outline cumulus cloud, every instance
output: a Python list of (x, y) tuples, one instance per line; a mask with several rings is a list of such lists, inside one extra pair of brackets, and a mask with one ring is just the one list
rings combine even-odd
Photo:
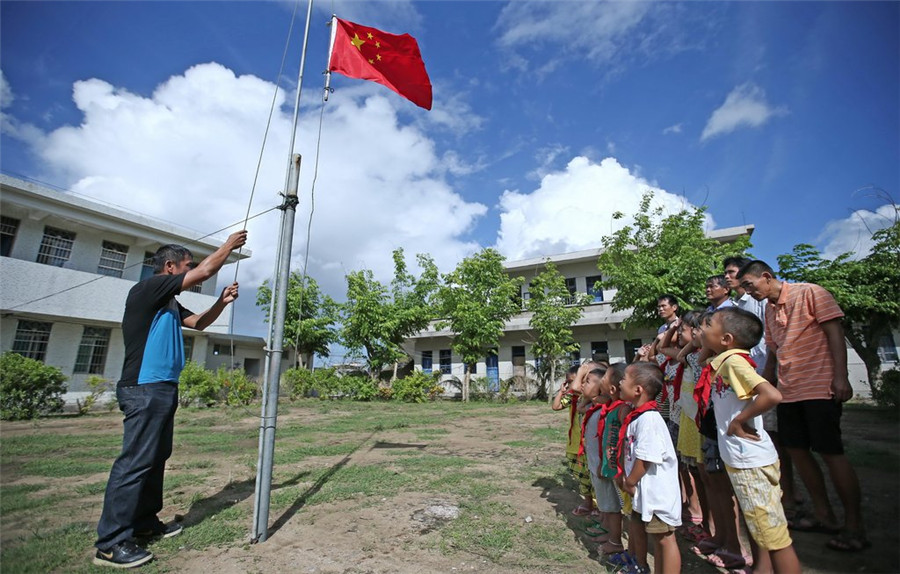
[[(159, 85), (148, 98), (96, 78), (75, 83), (72, 97), (83, 118), (79, 126), (63, 126), (33, 141), (33, 149), (52, 170), (41, 178), (63, 184), (73, 191), (199, 231), (209, 232), (244, 219), (275, 85), (251, 75), (239, 76), (217, 63), (199, 64)], [(330, 294), (343, 299), (346, 271), (367, 267), (380, 279), (388, 280), (392, 273), (391, 250), (403, 246), (411, 259), (418, 252), (429, 252), (443, 269), (448, 269), (479, 247), (462, 237), (488, 209), (482, 204), (465, 201), (445, 180), (448, 173), (466, 169), (461, 159), (437, 152), (435, 144), (417, 124), (401, 121), (399, 111), (407, 103), (372, 84), (363, 83), (336, 91), (325, 108), (309, 253), (309, 272)], [(281, 204), (291, 122), (293, 96), (280, 91), (251, 212), (256, 213)], [(292, 267), (299, 270), (304, 260), (319, 116), (318, 93), (301, 115), (296, 145), (303, 158)], [(241, 264), (239, 278), (248, 296), (238, 302), (252, 308), (255, 288), (273, 273), (279, 211), (274, 211), (249, 223), (251, 259)]]
[[(544, 176), (538, 188), (526, 193), (506, 190), (500, 198), (500, 227), (497, 244), (498, 250), (512, 260), (600, 247), (602, 237), (633, 222), (633, 216), (638, 210), (642, 195), (649, 190), (654, 192), (654, 204), (663, 207), (664, 213), (674, 213), (691, 206), (683, 197), (670, 193), (628, 169), (611, 156), (597, 163), (578, 155), (562, 170)], [(613, 221), (612, 214), (617, 211), (624, 212), (625, 218)], [(713, 227), (712, 219), (708, 217), (708, 227)]]
[(853, 253), (855, 258), (862, 258), (869, 254), (873, 246), (872, 234), (880, 229), (888, 227), (900, 218), (900, 212), (894, 204), (887, 204), (880, 207), (875, 211), (865, 210), (857, 210), (845, 219), (831, 221), (826, 224), (816, 243), (823, 246), (822, 251), (823, 257), (832, 259), (844, 253)]
[(760, 127), (772, 118), (787, 114), (788, 110), (783, 106), (773, 107), (767, 102), (765, 92), (759, 87), (749, 82), (736, 87), (730, 92), (721, 106), (712, 113), (701, 135), (701, 141), (732, 132), (742, 127)]
[(0, 72), (0, 110), (10, 106), (14, 98), (13, 92), (1, 69)]

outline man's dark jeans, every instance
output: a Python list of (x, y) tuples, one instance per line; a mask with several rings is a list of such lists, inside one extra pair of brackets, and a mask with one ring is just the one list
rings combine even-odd
[(124, 428), (122, 452), (113, 464), (107, 485), (101, 517), (97, 528), (98, 538), (95, 546), (102, 551), (131, 538), (136, 530), (157, 529), (161, 523), (157, 515), (163, 505), (163, 484), (165, 463), (172, 453), (174, 417), (178, 404), (178, 387), (176, 383), (160, 382), (117, 388), (118, 404), (124, 415)]

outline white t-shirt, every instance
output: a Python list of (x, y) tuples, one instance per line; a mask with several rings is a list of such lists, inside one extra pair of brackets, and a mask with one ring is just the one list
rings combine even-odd
[(649, 522), (655, 514), (661, 521), (672, 526), (681, 526), (681, 495), (677, 471), (677, 463), (676, 454), (666, 424), (658, 411), (648, 411), (639, 416), (629, 424), (626, 432), (624, 469), (626, 476), (632, 471), (636, 458), (647, 462), (647, 473), (639, 480), (633, 502), (633, 510), (641, 514), (642, 521)]
[(762, 416), (755, 417), (747, 424), (756, 430), (761, 440), (757, 441), (726, 435), (727, 427), (746, 405), (748, 400), (755, 400), (752, 389), (761, 382), (766, 382), (743, 356), (734, 356), (738, 353), (748, 354), (746, 350), (732, 349), (722, 353), (712, 360), (711, 365), (714, 371), (711, 384), (710, 400), (714, 407), (718, 433), (718, 442), (722, 459), (729, 466), (740, 469), (757, 468), (772, 464), (778, 460), (777, 452), (768, 434), (763, 427)]

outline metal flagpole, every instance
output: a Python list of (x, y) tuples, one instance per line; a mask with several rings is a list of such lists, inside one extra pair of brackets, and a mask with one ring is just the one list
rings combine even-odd
[(274, 452), (274, 443), (277, 420), (277, 407), (283, 350), (284, 327), (290, 276), (290, 262), (296, 207), (299, 202), (297, 195), (300, 167), (300, 156), (294, 153), (304, 69), (310, 29), (313, 0), (308, 0), (306, 24), (299, 70), (289, 150), (289, 163), (286, 175), (281, 229), (271, 308), (275, 306), (275, 313), (270, 323), (270, 352), (268, 357), (260, 429), (259, 452), (257, 470), (251, 538), (251, 543), (264, 542), (268, 537), (268, 524)]

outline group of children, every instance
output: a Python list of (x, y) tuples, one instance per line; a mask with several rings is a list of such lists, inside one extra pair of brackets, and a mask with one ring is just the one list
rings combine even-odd
[[(782, 401), (779, 390), (758, 374), (750, 352), (763, 336), (763, 324), (754, 313), (717, 301), (713, 290), (710, 308), (668, 320), (655, 341), (631, 364), (588, 361), (570, 371), (554, 400), (554, 409), (570, 408), (569, 464), (580, 480), (585, 501), (573, 513), (595, 517), (596, 524), (586, 529), (608, 562), (625, 572), (648, 573), (648, 538), (652, 540), (655, 573), (680, 573), (681, 557), (675, 536), (676, 530), (692, 543), (691, 550), (721, 569), (738, 570), (753, 566), (753, 572), (799, 573), (801, 566), (793, 548), (781, 500), (779, 456), (763, 424), (762, 415)], [(753, 558), (742, 553), (738, 531), (738, 516), (742, 514), (748, 530)], [(623, 521), (628, 518), (627, 550), (623, 545)]]

